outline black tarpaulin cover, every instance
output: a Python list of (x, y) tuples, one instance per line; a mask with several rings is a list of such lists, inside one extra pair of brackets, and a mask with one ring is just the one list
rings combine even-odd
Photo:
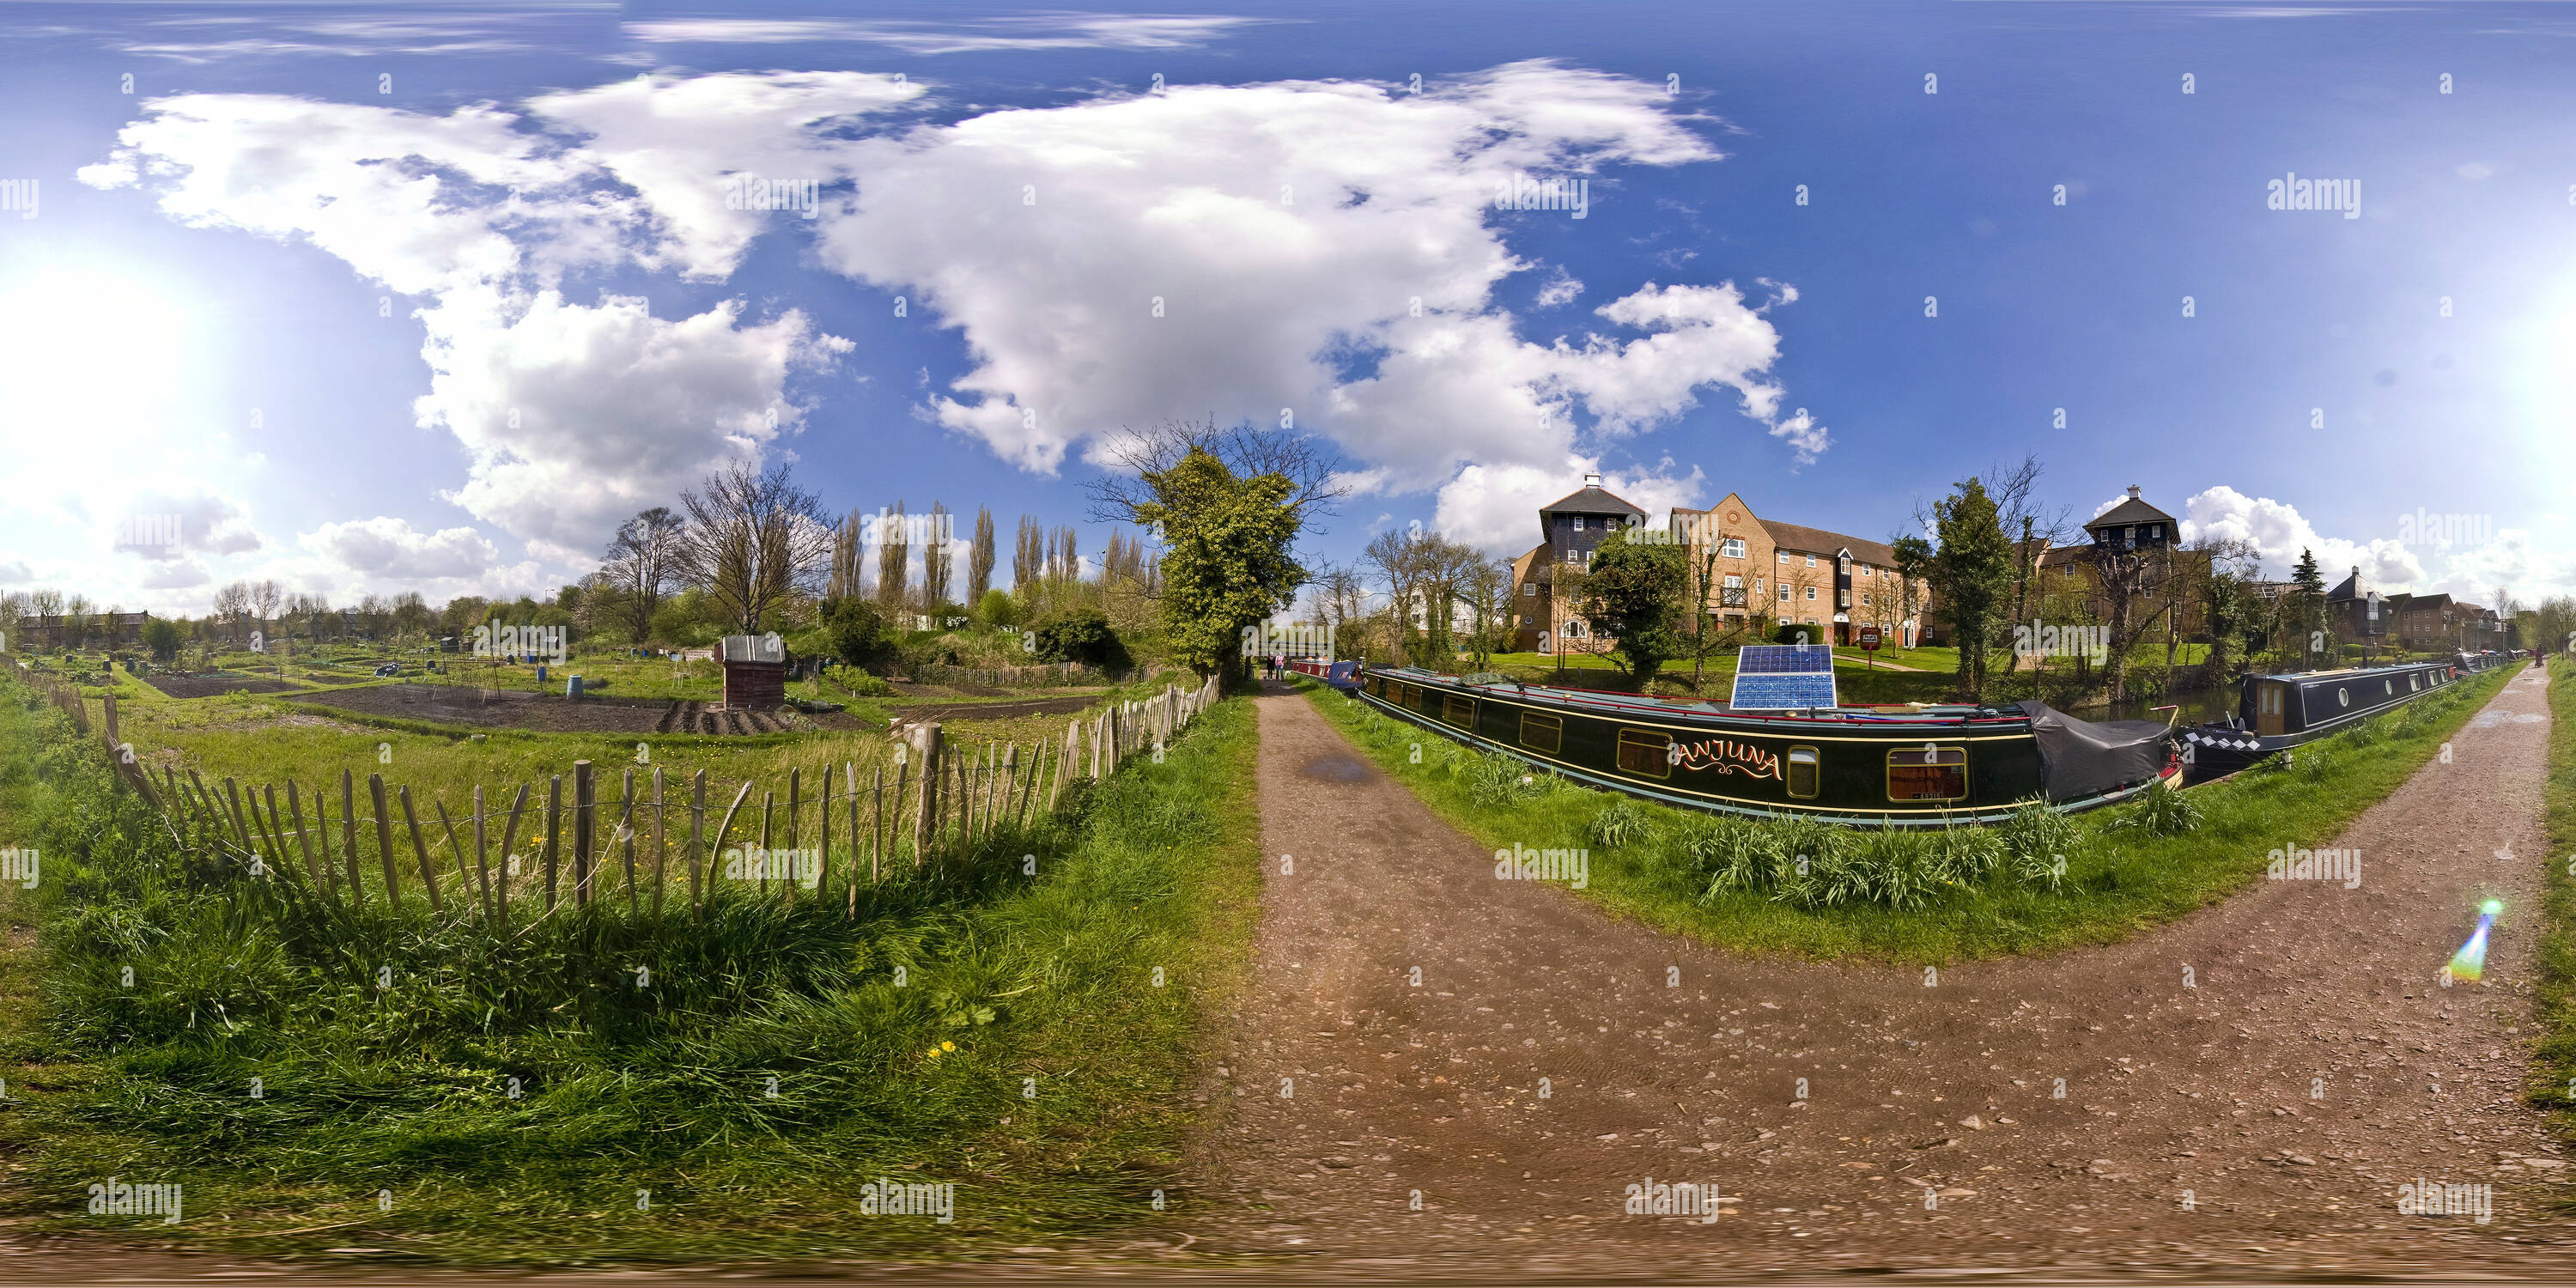
[(2164, 769), (2170, 729), (2166, 724), (2150, 721), (2091, 722), (2072, 717), (2037, 701), (2016, 704), (2031, 722), (2040, 755), (2042, 792), (2051, 803), (2075, 800), (2143, 782)]

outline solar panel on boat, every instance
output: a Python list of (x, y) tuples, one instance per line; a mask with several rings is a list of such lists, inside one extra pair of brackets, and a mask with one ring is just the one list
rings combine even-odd
[(1730, 706), (1738, 710), (1792, 710), (1838, 706), (1831, 648), (1820, 645), (1746, 645), (1740, 652)]

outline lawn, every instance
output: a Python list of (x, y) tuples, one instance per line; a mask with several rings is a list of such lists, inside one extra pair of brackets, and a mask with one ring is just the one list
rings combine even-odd
[[(812, 900), (789, 906), (730, 887), (702, 915), (631, 913), (603, 900), (498, 941), (479, 925), (442, 922), (415, 899), (401, 912), (300, 912), (249, 877), (190, 858), (110, 776), (95, 742), (0, 678), (0, 807), (44, 849), (44, 880), (21, 906), (42, 921), (41, 950), (13, 941), (0, 974), (0, 1037), (16, 1057), (0, 1142), (14, 1161), (4, 1203), (23, 1231), (337, 1262), (538, 1266), (988, 1256), (1015, 1246), (1148, 1228), (1190, 1207), (1180, 1166), (1205, 1110), (1194, 1097), (1208, 1035), (1243, 978), (1260, 887), (1251, 707), (1219, 703), (1158, 758), (1145, 756), (1054, 818), (860, 890), (857, 916)], [(87, 1185), (108, 1178), (182, 1185), (184, 1221), (79, 1214)], [(953, 1185), (953, 1221), (863, 1214), (862, 1182)], [(43, 961), (45, 1013), (29, 1015), (26, 970)]]
[[(2253, 771), (2182, 793), (2201, 815), (2196, 828), (2169, 836), (2121, 825), (2143, 807), (2123, 806), (2067, 817), (2066, 869), (2059, 889), (2017, 879), (2007, 867), (1975, 882), (1942, 888), (1913, 910), (1899, 911), (1865, 899), (1807, 908), (1749, 889), (1711, 888), (1719, 870), (1710, 861), (1741, 828), (1780, 828), (1782, 824), (1734, 824), (1541, 776), (1520, 791), (1508, 788), (1522, 763), (1471, 751), (1316, 685), (1307, 684), (1311, 701), (1363, 751), (1454, 825), (1487, 847), (1587, 848), (1590, 887), (1580, 893), (1614, 913), (1732, 950), (1824, 959), (1851, 957), (1917, 964), (2045, 952), (2120, 940), (2227, 897), (2261, 875), (2268, 851), (2288, 845), (2322, 846), (2419, 768), (2513, 673), (2501, 671), (2472, 679), (2370, 724), (2367, 742), (2349, 733), (2300, 750), (2298, 768)], [(1885, 843), (1831, 828), (1855, 851)]]

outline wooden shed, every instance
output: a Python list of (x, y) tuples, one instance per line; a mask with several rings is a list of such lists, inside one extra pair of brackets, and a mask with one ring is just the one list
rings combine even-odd
[(727, 709), (771, 711), (786, 704), (786, 659), (783, 641), (775, 634), (763, 636), (727, 636), (722, 639), (719, 650), (723, 676), (723, 707)]

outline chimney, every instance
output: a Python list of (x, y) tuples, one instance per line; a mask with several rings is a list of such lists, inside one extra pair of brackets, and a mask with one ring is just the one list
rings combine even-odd
[(1597, 473), (1588, 473), (1583, 476), (1586, 486), (1598, 487), (1602, 480), (1602, 476)]
[(2136, 500), (2141, 498), (2141, 489), (2139, 485), (2129, 485), (2127, 488), (2127, 495), (2129, 499)]

